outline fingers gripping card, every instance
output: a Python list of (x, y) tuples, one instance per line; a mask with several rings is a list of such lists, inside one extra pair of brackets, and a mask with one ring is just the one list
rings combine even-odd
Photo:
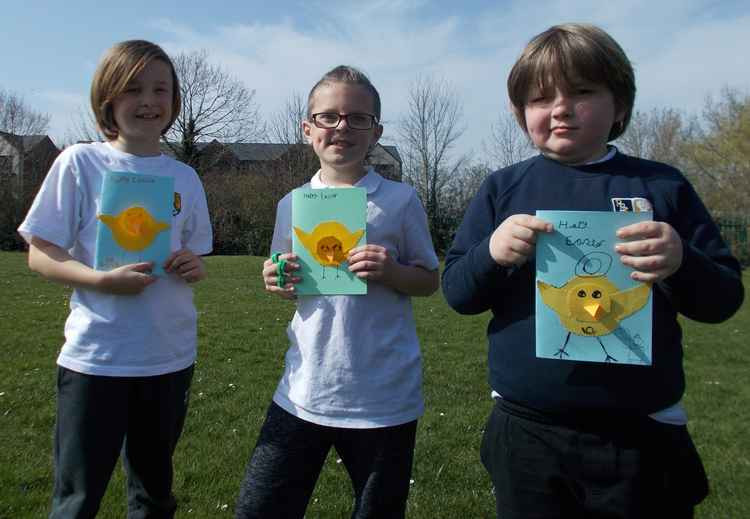
[(652, 364), (652, 309), (651, 286), (630, 279), (632, 270), (621, 263), (614, 247), (618, 240), (615, 234), (620, 227), (652, 219), (651, 212), (536, 211), (537, 216), (553, 224), (555, 229), (553, 233), (540, 233), (536, 247), (536, 357), (583, 361), (648, 365)]
[(348, 270), (347, 255), (354, 247), (366, 244), (366, 190), (362, 188), (328, 188), (326, 189), (295, 189), (292, 194), (292, 250), (299, 257), (301, 282), (296, 285), (296, 292), (301, 295), (318, 295), (367, 294), (367, 283)]

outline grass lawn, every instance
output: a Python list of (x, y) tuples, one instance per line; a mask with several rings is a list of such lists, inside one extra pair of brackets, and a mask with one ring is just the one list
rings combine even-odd
[[(175, 456), (175, 493), (179, 502), (178, 517), (232, 517), (240, 480), (281, 371), (286, 345), (285, 328), (294, 306), (264, 293), (259, 273), (262, 257), (209, 257), (209, 278), (196, 286), (196, 304), (199, 311), (199, 356), (194, 378), (188, 420)], [(477, 456), (483, 425), (491, 405), (486, 378), (485, 326), (489, 315), (469, 317), (455, 315), (440, 295), (414, 300), (418, 330), (423, 346), (426, 412), (419, 425), (408, 516), (414, 518), (494, 518), (494, 503), (489, 482)], [(0, 435), (4, 445), (0, 452), (0, 519), (35, 518), (47, 515), (51, 489), (55, 386), (55, 360), (68, 310), (69, 289), (42, 280), (27, 269), (24, 254), (0, 252), (1, 277), (0, 332), (3, 362), (0, 366)], [(685, 403), (690, 416), (690, 428), (711, 479), (712, 493), (698, 509), (697, 518), (750, 518), (750, 420), (747, 410), (750, 400), (747, 336), (750, 329), (750, 311), (746, 304), (732, 320), (717, 326), (685, 321), (685, 359), (688, 381)], [(348, 479), (334, 452), (329, 458), (308, 509), (307, 518), (349, 518), (352, 502)], [(126, 516), (123, 471), (117, 468), (98, 517), (119, 518)]]

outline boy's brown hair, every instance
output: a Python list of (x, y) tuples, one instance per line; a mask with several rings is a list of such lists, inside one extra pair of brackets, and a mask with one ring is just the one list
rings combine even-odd
[(598, 27), (587, 24), (564, 24), (551, 27), (533, 38), (527, 45), (509, 73), (507, 88), (515, 116), (523, 130), (527, 131), (524, 110), (530, 90), (538, 89), (542, 92), (549, 92), (557, 86), (564, 89), (569, 88), (581, 79), (606, 86), (613, 95), (616, 111), (622, 110), (625, 116), (621, 122), (615, 121), (608, 137), (608, 142), (623, 134), (631, 117), (636, 91), (633, 68), (623, 49), (610, 35)]
[(312, 111), (314, 96), (317, 90), (324, 85), (338, 82), (342, 83), (359, 85), (365, 88), (373, 97), (373, 108), (375, 117), (379, 122), (381, 114), (381, 103), (379, 93), (364, 73), (354, 67), (348, 66), (340, 65), (326, 73), (314, 86), (311, 90), (308, 97), (308, 111), (307, 116), (309, 120), (312, 116)]
[(129, 82), (147, 66), (153, 59), (158, 59), (168, 64), (171, 70), (173, 83), (172, 106), (171, 118), (168, 125), (162, 131), (162, 136), (170, 128), (178, 116), (181, 109), (181, 99), (179, 81), (172, 61), (162, 48), (155, 44), (144, 40), (127, 40), (119, 43), (110, 48), (102, 58), (97, 67), (92, 82), (90, 96), (91, 106), (98, 126), (108, 140), (116, 139), (119, 132), (113, 113), (113, 100), (124, 92)]

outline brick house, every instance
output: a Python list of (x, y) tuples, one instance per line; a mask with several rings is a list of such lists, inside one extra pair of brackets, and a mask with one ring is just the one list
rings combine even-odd
[[(202, 176), (231, 171), (242, 173), (270, 171), (277, 169), (299, 168), (305, 170), (296, 172), (307, 180), (317, 170), (318, 162), (309, 145), (299, 144), (253, 143), (221, 143), (216, 140), (206, 143), (199, 143), (198, 148), (202, 157), (199, 169)], [(370, 155), (369, 162), (384, 177), (398, 181), (402, 181), (402, 161), (396, 147), (377, 144)], [(165, 154), (174, 155), (169, 147), (163, 143), (162, 150)]]
[(49, 137), (45, 135), (16, 135), (0, 131), (0, 178), (4, 182), (10, 182), (14, 193), (35, 192), (41, 183), (53, 161), (60, 152)]
[(47, 135), (17, 135), (0, 131), (0, 249), (20, 249), (26, 245), (15, 230), (28, 210), (36, 193), (52, 163), (60, 152)]

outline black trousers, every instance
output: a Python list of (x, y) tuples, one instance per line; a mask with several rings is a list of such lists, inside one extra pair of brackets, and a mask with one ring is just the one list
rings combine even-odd
[(417, 421), (396, 426), (371, 429), (349, 429), (323, 426), (311, 423), (291, 415), (276, 404), (271, 403), (254, 450), (248, 463), (237, 504), (236, 517), (243, 519), (257, 518), (302, 519), (323, 465), (331, 447), (335, 448), (351, 478), (354, 490), (355, 503), (352, 519), (379, 518), (397, 519), (404, 517), (411, 475)]
[(684, 519), (693, 517), (693, 508), (708, 494), (708, 484), (702, 463), (686, 428), (657, 422), (647, 416), (627, 417), (619, 415), (553, 418), (499, 398), (488, 420), (481, 446), (482, 461), (490, 475), (495, 488), (497, 517), (505, 519), (600, 518), (663, 518)]
[(173, 475), (172, 456), (182, 430), (187, 409), (189, 392), (193, 371), (193, 366), (179, 372), (149, 377), (110, 377), (85, 375), (58, 366), (57, 411), (54, 448), (55, 474), (51, 519), (91, 518), (95, 517), (118, 458), (121, 452), (128, 481), (128, 519), (172, 518), (176, 509), (176, 503), (171, 491)]

